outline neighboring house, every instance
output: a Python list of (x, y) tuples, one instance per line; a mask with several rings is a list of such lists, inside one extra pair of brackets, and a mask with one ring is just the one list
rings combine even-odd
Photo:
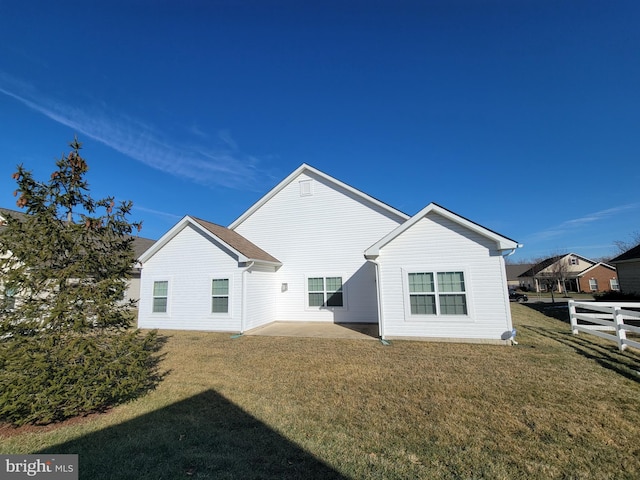
[[(139, 300), (140, 296), (140, 265), (137, 261), (131, 272), (131, 277), (127, 280), (128, 285), (125, 294), (125, 300)], [(134, 237), (133, 247), (136, 260), (145, 251), (149, 249), (155, 242), (155, 240), (139, 237)], [(2, 208), (0, 208), (0, 234), (5, 227), (7, 214), (19, 219), (23, 219), (27, 216), (25, 213), (13, 210)]]
[(134, 237), (133, 246), (136, 263), (132, 269), (130, 277), (127, 281), (127, 287), (124, 299), (126, 301), (132, 300), (139, 301), (140, 297), (141, 264), (137, 259), (156, 242), (155, 240), (141, 237)]
[(526, 263), (520, 264), (506, 264), (507, 281), (509, 288), (523, 288), (529, 290), (532, 288), (531, 283), (527, 284), (524, 280), (520, 279), (519, 276), (530, 269), (534, 266), (534, 264)]
[(149, 328), (243, 332), (275, 321), (291, 322), (378, 323), (381, 338), (430, 338), (503, 343), (511, 337), (512, 328), (503, 256), (520, 247), (516, 242), (432, 203), (412, 217), (304, 163), (226, 228), (188, 215), (181, 220), (138, 259), (143, 264), (138, 327)]
[(617, 270), (618, 279), (620, 286), (620, 290), (625, 293), (633, 293), (640, 294), (640, 245), (637, 245), (611, 260), (610, 263), (614, 264)]
[(560, 292), (581, 292), (594, 293), (615, 290), (619, 289), (617, 276), (615, 267), (602, 262), (597, 262), (573, 253), (568, 253), (548, 258), (534, 265), (518, 276), (521, 285), (531, 285), (532, 290), (537, 292), (548, 291), (549, 285), (553, 284), (553, 290)]

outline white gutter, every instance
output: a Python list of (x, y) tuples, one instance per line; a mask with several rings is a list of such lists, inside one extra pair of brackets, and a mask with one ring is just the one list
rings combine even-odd
[(513, 254), (518, 248), (522, 248), (523, 246), (523, 244), (516, 244), (518, 245), (514, 248), (510, 249), (509, 250), (506, 254), (504, 253), (500, 254), (504, 257), (507, 257)]
[(245, 330), (246, 320), (246, 306), (247, 302), (246, 283), (246, 273), (255, 265), (255, 261), (251, 261), (248, 266), (245, 267), (242, 272), (242, 293), (241, 314), (241, 318), (240, 333), (243, 334)]

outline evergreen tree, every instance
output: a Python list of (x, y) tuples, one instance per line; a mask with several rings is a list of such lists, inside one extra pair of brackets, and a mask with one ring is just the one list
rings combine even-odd
[(157, 343), (154, 333), (144, 336), (130, 329), (133, 319), (132, 306), (123, 301), (128, 279), (134, 263), (132, 231), (141, 227), (141, 223), (130, 223), (127, 219), (132, 207), (132, 202), (115, 203), (112, 197), (96, 200), (91, 197), (85, 176), (88, 170), (87, 164), (80, 154), (81, 145), (76, 138), (70, 145), (71, 151), (55, 163), (57, 168), (46, 182), (35, 181), (31, 172), (20, 165), (13, 177), (17, 183), (17, 205), (26, 211), (20, 218), (7, 213), (7, 223), (0, 234), (0, 285), (4, 299), (0, 304), (0, 418), (15, 423), (45, 423), (92, 411), (100, 410), (135, 396), (153, 385), (155, 378), (153, 354)]

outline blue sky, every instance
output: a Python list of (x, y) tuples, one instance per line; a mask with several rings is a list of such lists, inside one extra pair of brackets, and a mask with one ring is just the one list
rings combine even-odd
[(142, 237), (158, 238), (186, 213), (227, 226), (301, 163), (309, 164), (411, 215), (432, 201), (525, 245), (512, 259), (530, 259), (568, 251), (595, 258), (615, 253), (614, 240), (627, 241), (640, 227), (640, 3), (636, 1), (542, 0), (342, 1), (153, 1), (149, 0), (69, 1), (0, 0), (0, 206), (16, 209), (12, 173), (19, 162), (45, 180), (76, 133), (83, 144), (92, 196), (134, 201), (133, 220), (143, 220)]

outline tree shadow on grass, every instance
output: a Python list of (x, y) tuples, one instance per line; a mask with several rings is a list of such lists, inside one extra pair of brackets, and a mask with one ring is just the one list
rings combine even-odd
[(93, 479), (167, 479), (190, 478), (241, 479), (341, 479), (346, 478), (322, 461), (296, 445), (213, 390), (208, 390), (184, 400), (134, 419), (50, 448), (37, 453), (79, 454), (80, 478)]
[(628, 351), (621, 352), (615, 344), (610, 344), (597, 343), (601, 340), (588, 334), (573, 335), (570, 331), (564, 332), (560, 332), (536, 326), (527, 325), (520, 328), (534, 332), (542, 336), (552, 339), (570, 347), (579, 354), (591, 360), (595, 361), (602, 366), (635, 382), (640, 382), (640, 357), (633, 351)]
[(568, 304), (565, 300), (565, 302), (548, 303), (542, 302), (530, 302), (521, 304), (527, 307), (539, 312), (546, 316), (559, 320), (565, 323), (570, 324)]

